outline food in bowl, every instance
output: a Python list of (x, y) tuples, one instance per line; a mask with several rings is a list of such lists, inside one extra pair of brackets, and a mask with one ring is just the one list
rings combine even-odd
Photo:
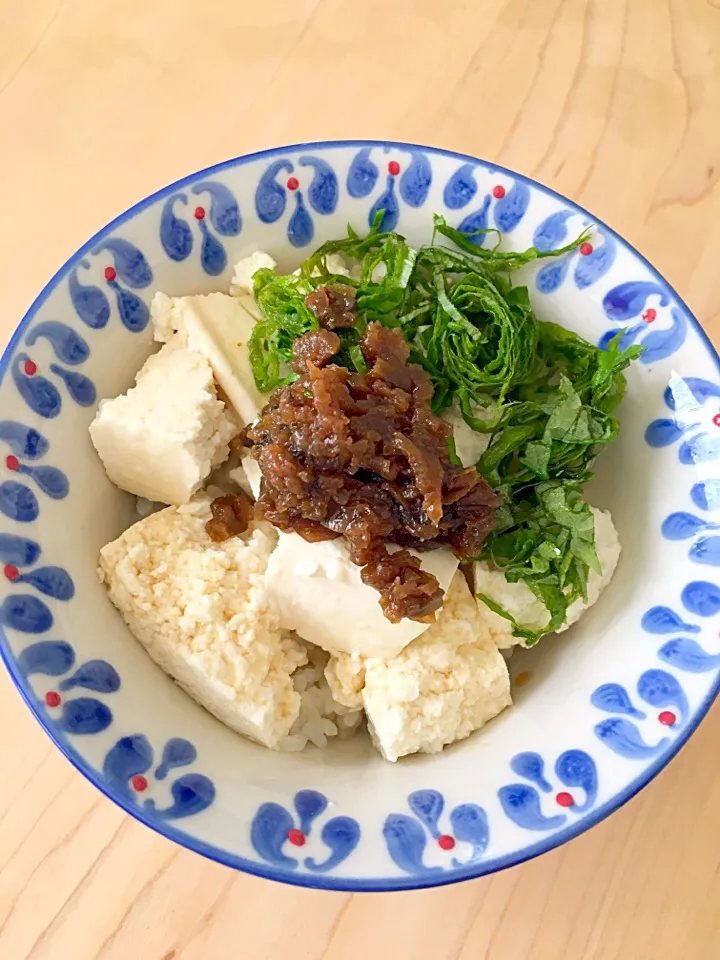
[(512, 271), (535, 259), (562, 255), (585, 243), (585, 234), (559, 250), (512, 252), (483, 247), (436, 216), (434, 242), (415, 251), (399, 234), (383, 231), (380, 213), (368, 235), (326, 242), (291, 275), (278, 274), (273, 259), (260, 250), (237, 264), (229, 294), (154, 297), (150, 311), (160, 351), (148, 358), (127, 394), (102, 401), (89, 432), (111, 482), (140, 498), (139, 509), (161, 504), (101, 550), (100, 576), (131, 631), (157, 663), (220, 721), (266, 747), (291, 750), (354, 734), (366, 720), (374, 744), (388, 761), (417, 752), (433, 753), (479, 729), (512, 703), (506, 651), (569, 627), (601, 594), (616, 566), (621, 548), (610, 515), (587, 504), (583, 492), (597, 455), (619, 435), (615, 411), (625, 392), (624, 370), (642, 348), (620, 349), (621, 332), (604, 351), (559, 325), (536, 319), (525, 287), (511, 285)]

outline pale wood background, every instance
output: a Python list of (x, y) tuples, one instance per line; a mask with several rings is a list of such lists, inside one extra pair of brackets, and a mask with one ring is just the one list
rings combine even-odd
[[(640, 248), (683, 294), (717, 342), (720, 338), (720, 0), (121, 0), (0, 0), (0, 336), (6, 339), (43, 283), (88, 236), (136, 199), (197, 168), (256, 148), (303, 139), (375, 136), (438, 144), (498, 161), (540, 179), (588, 207)], [(50, 745), (3, 674), (0, 678), (0, 959), (5, 960), (367, 960), (669, 960), (720, 956), (720, 708), (716, 708), (672, 766), (622, 811), (575, 842), (532, 863), (483, 880), (428, 892), (356, 896), (297, 890), (235, 873), (174, 846), (130, 819), (87, 784)]]

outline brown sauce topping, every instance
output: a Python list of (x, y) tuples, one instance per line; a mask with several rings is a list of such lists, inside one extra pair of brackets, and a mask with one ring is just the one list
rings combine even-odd
[(435, 577), (421, 569), (419, 561), (405, 550), (388, 553), (386, 543), (423, 550), (447, 544), (462, 559), (476, 556), (494, 524), (493, 512), (501, 500), (474, 468), (466, 469), (452, 464), (447, 447), (452, 428), (429, 408), (433, 390), (430, 378), (420, 366), (408, 363), (409, 349), (400, 332), (372, 322), (362, 340), (362, 352), (371, 370), (364, 376), (330, 362), (341, 346), (338, 335), (326, 329), (313, 331), (294, 341), (293, 366), (300, 379), (274, 393), (257, 421), (246, 429), (243, 440), (262, 469), (263, 483), (258, 505), (265, 518), (283, 531), (295, 531), (309, 541), (345, 536), (353, 562), (363, 567), (362, 580), (377, 589), (385, 616), (394, 623), (405, 617), (427, 621), (442, 604), (443, 594)]
[(319, 287), (305, 298), (305, 303), (315, 314), (320, 324), (324, 329), (331, 330), (353, 327), (356, 319), (356, 306), (355, 291), (352, 286), (343, 284), (334, 284)]
[(212, 518), (206, 522), (205, 528), (211, 540), (215, 542), (221, 542), (243, 533), (247, 530), (253, 513), (253, 506), (247, 497), (243, 494), (233, 494), (219, 497), (213, 500), (211, 504)]

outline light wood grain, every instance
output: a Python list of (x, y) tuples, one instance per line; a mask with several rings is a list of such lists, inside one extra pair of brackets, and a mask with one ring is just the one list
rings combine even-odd
[[(267, 145), (311, 139), (374, 136), (437, 144), (507, 164), (578, 200), (636, 244), (683, 294), (716, 341), (720, 340), (720, 134), (720, 3), (716, 0), (237, 0), (25, 0), (0, 0), (0, 247), (1, 335), (6, 339), (43, 283), (86, 238), (133, 201), (193, 169)], [(232, 872), (174, 846), (127, 817), (99, 794), (51, 747), (3, 673), (0, 677), (0, 957), (4, 960), (276, 960), (663, 960), (720, 956), (720, 709), (716, 708), (668, 770), (617, 815), (553, 854), (490, 878), (429, 892), (356, 896), (296, 890)]]

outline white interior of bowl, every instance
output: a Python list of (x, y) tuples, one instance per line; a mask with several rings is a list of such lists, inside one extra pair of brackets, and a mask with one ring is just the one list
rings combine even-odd
[[(27, 347), (23, 341), (34, 325), (53, 318), (73, 328), (87, 340), (91, 353), (80, 370), (96, 384), (99, 399), (123, 392), (152, 348), (151, 330), (131, 334), (120, 322), (114, 302), (107, 327), (92, 330), (79, 319), (68, 290), (68, 274), (84, 256), (90, 269), (79, 268), (81, 280), (107, 290), (103, 270), (115, 262), (110, 251), (95, 253), (97, 237), (55, 279), (34, 306), (5, 358), (1, 395), (3, 418), (37, 428), (51, 443), (41, 463), (60, 468), (71, 481), (68, 496), (56, 501), (36, 489), (40, 510), (37, 521), (23, 524), (0, 515), (0, 531), (32, 538), (42, 546), (42, 562), (66, 568), (77, 590), (69, 603), (44, 598), (56, 622), (39, 636), (7, 628), (3, 650), (17, 682), (50, 733), (96, 783), (143, 820), (194, 848), (266, 876), (333, 888), (370, 889), (419, 886), (479, 875), (560, 843), (616, 807), (666, 762), (703, 713), (717, 686), (717, 669), (677, 674), (688, 703), (686, 720), (672, 729), (660, 726), (651, 707), (637, 725), (646, 744), (660, 749), (638, 758), (621, 757), (598, 738), (594, 727), (606, 717), (590, 700), (600, 684), (621, 683), (637, 708), (636, 683), (645, 670), (662, 667), (656, 652), (665, 639), (640, 628), (646, 610), (661, 603), (681, 612), (680, 592), (690, 580), (718, 581), (714, 567), (699, 567), (688, 560), (687, 542), (669, 542), (660, 531), (667, 514), (692, 507), (688, 495), (693, 482), (712, 477), (712, 464), (694, 468), (680, 463), (675, 445), (655, 450), (643, 440), (650, 421), (670, 415), (662, 395), (672, 375), (699, 377), (717, 383), (716, 359), (690, 319), (685, 342), (672, 356), (631, 369), (619, 443), (600, 460), (590, 502), (611, 510), (624, 549), (615, 578), (600, 602), (569, 632), (512, 657), (511, 674), (530, 673), (529, 681), (514, 691), (515, 705), (475, 735), (435, 756), (417, 756), (389, 765), (372, 749), (366, 734), (323, 751), (310, 747), (299, 754), (279, 754), (254, 745), (224, 728), (167, 679), (130, 635), (96, 578), (98, 550), (136, 519), (134, 499), (110, 485), (86, 432), (96, 407), (76, 405), (49, 368), (57, 359), (46, 339)], [(141, 249), (153, 272), (152, 284), (135, 292), (147, 303), (155, 289), (174, 295), (228, 289), (233, 262), (255, 249), (266, 249), (288, 271), (323, 240), (343, 235), (348, 222), (361, 233), (384, 184), (384, 173), (371, 196), (353, 199), (345, 187), (347, 171), (363, 144), (295, 147), (224, 166), (167, 189), (108, 227), (104, 235), (121, 236)], [(97, 697), (112, 709), (113, 722), (95, 735), (66, 735), (42, 700), (58, 679), (41, 675), (19, 678), (16, 659), (31, 642), (59, 638), (73, 645), (77, 665), (97, 657), (111, 663), (122, 680), (118, 692)], [(121, 737), (143, 733), (153, 747), (156, 765), (166, 741), (182, 736), (198, 749), (192, 769), (210, 778), (216, 790), (214, 803), (197, 815), (167, 821), (142, 805), (149, 796), (160, 809), (170, 806), (174, 772), (165, 779), (152, 778), (142, 797), (130, 789), (122, 796), (102, 773), (104, 758)], [(295, 249), (286, 235), (293, 198), (287, 193), (288, 210), (275, 224), (261, 223), (255, 211), (254, 192), (270, 161), (287, 158), (304, 187), (311, 171), (297, 160), (308, 155), (325, 158), (337, 176), (340, 197), (334, 214), (311, 213), (315, 230), (311, 244)], [(400, 866), (390, 853), (382, 830), (389, 814), (409, 814), (408, 796), (424, 790), (437, 791), (445, 801), (437, 829), (447, 835), (450, 811), (461, 804), (479, 804), (487, 815), (490, 842), (479, 854), (460, 840), (450, 852), (438, 846), (432, 829), (415, 818), (427, 842), (414, 866)], [(656, 274), (622, 242), (609, 273), (583, 290), (569, 279), (550, 295), (536, 291), (534, 266), (524, 271), (538, 316), (564, 324), (595, 342), (611, 326), (602, 306), (606, 291), (628, 280), (658, 283)], [(448, 211), (444, 201), (444, 185), (467, 158), (398, 145), (373, 145), (369, 156), (382, 168), (390, 159), (406, 166), (416, 150), (429, 158), (433, 184), (420, 208), (400, 202), (398, 229), (415, 245), (431, 240), (431, 213), (440, 211), (456, 224), (468, 210)], [(328, 801), (301, 850), (285, 844), (282, 855), (298, 863), (263, 859), (251, 841), (251, 823), (262, 803), (278, 803), (294, 817), (293, 796), (306, 788), (323, 794)], [(238, 202), (243, 222), (239, 236), (218, 236), (227, 253), (227, 268), (211, 277), (200, 266), (198, 225), (193, 222), (192, 184), (209, 180), (226, 184)], [(510, 766), (513, 756), (528, 751), (542, 756), (549, 789), (536, 791), (546, 824), (530, 830), (509, 818), (497, 794), (503, 786), (524, 781)], [(59, 417), (38, 417), (23, 401), (10, 373), (14, 355), (24, 351), (58, 387), (63, 399)], [(167, 257), (159, 240), (160, 213), (169, 196), (183, 193), (189, 202), (175, 207), (194, 233), (194, 251), (181, 263)], [(338, 814), (357, 820), (361, 835), (356, 849), (325, 873), (306, 866), (306, 856), (323, 862), (330, 853), (321, 836), (323, 824)], [(529, 208), (504, 245), (518, 250), (532, 244), (535, 229), (550, 213), (572, 205), (532, 184)], [(560, 781), (553, 771), (558, 756), (579, 749), (590, 756), (597, 770), (597, 794), (587, 802), (583, 788)], [(499, 184), (511, 191), (516, 175), (476, 162), (477, 199)], [(718, 651), (716, 626), (685, 613), (703, 631), (693, 636), (710, 654)], [(557, 805), (556, 793), (572, 789), (576, 804), (568, 810)], [(18, 583), (0, 580), (1, 598), (21, 592)], [(717, 408), (707, 403), (697, 415), (709, 427)], [(568, 221), (571, 236), (583, 226), (580, 211)], [(666, 319), (657, 297), (648, 301), (658, 306), (658, 327)], [(667, 287), (675, 308), (686, 310)]]

